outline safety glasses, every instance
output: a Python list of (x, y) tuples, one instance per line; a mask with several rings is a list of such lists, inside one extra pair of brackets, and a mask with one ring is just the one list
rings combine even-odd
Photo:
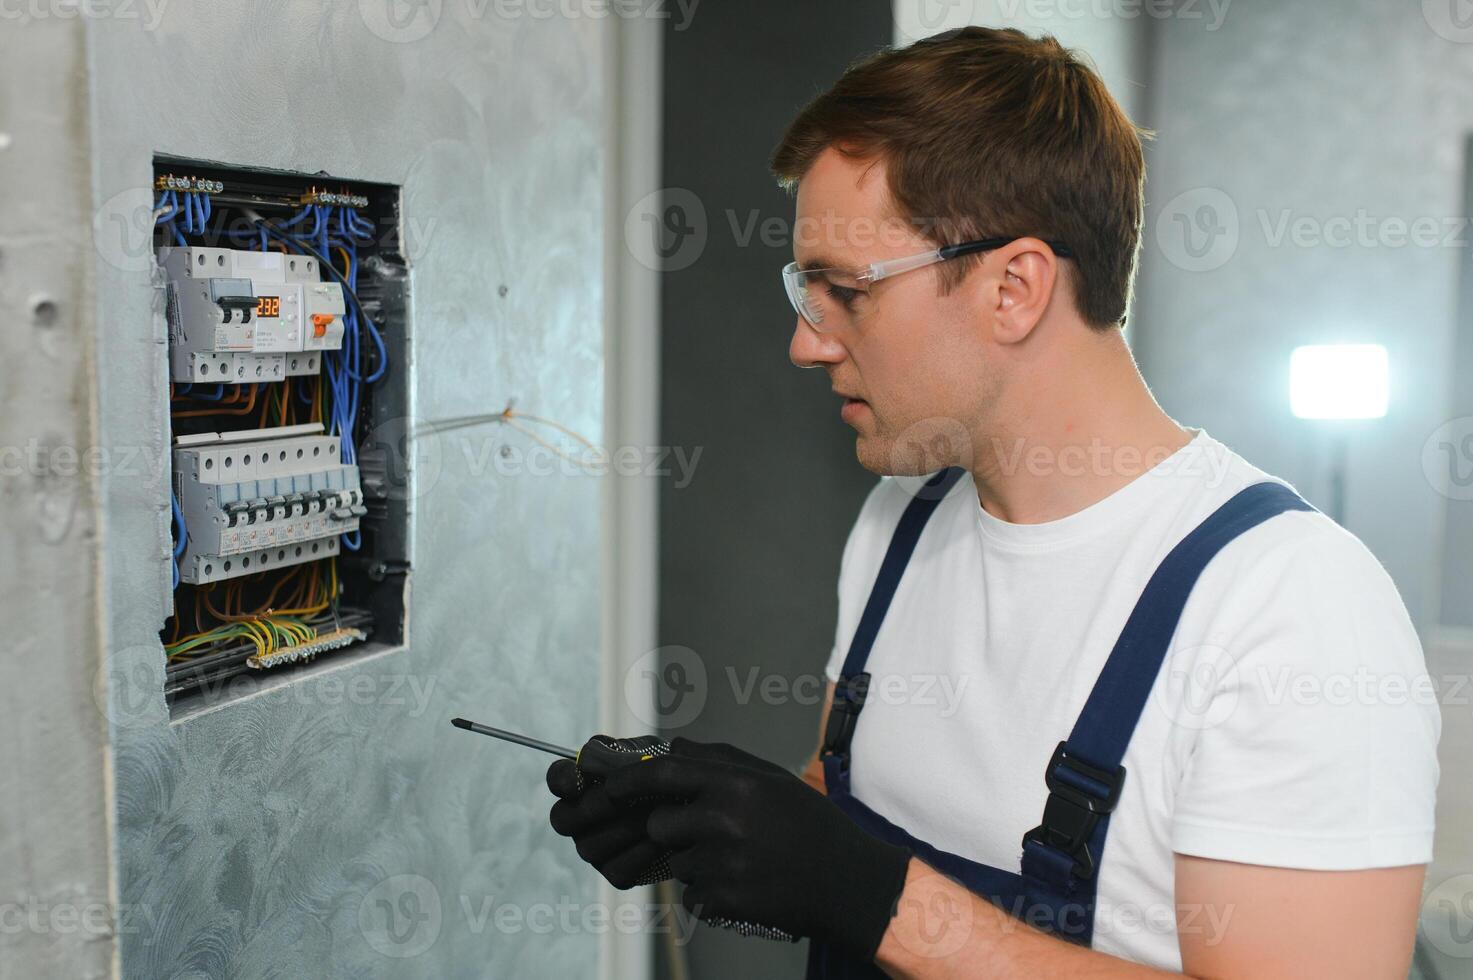
[[(1018, 239), (995, 237), (943, 246), (930, 251), (874, 263), (859, 269), (833, 267), (821, 268), (801, 268), (796, 261), (788, 263), (782, 271), (785, 290), (795, 311), (816, 331), (823, 333), (839, 332), (865, 316), (868, 311), (870, 291), (875, 283), (911, 271), (967, 255), (994, 250)], [(1064, 242), (1046, 241), (1050, 249), (1060, 258), (1072, 258), (1073, 252)]]

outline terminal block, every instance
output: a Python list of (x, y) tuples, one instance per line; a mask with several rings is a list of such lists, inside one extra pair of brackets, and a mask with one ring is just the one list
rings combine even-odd
[(339, 535), (356, 531), (366, 511), (357, 466), (339, 462), (339, 438), (325, 434), (320, 423), (273, 428), (179, 436), (173, 452), (173, 483), (187, 530), (186, 549), (180, 561), (180, 579), (186, 583), (201, 584), (305, 562), (339, 553)]
[(271, 252), (199, 247), (166, 247), (159, 250), (159, 261), (169, 278), (170, 380), (200, 384), (242, 384), (280, 381), (289, 376), (311, 376), (321, 369), (323, 352), (342, 348), (344, 334), (345, 296), (339, 283), (323, 281), (315, 258)]

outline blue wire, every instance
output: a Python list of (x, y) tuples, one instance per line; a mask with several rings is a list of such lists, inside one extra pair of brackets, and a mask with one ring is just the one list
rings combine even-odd
[(177, 500), (177, 496), (171, 490), (171, 505), (173, 517), (178, 533), (178, 539), (174, 547), (174, 554), (175, 558), (182, 557), (187, 545), (187, 530), (184, 516)]
[(197, 399), (211, 401), (220, 401), (223, 397), (223, 391), (224, 387), (223, 383), (217, 383), (215, 387), (216, 389), (214, 393), (209, 395), (203, 394), (192, 393), (192, 397)]
[(168, 229), (177, 245), (184, 246), (186, 242), (177, 225), (177, 220), (181, 210), (178, 199), (177, 192), (171, 190), (166, 192), (161, 200), (170, 210), (170, 214), (159, 216), (158, 223), (166, 224)]
[(176, 221), (180, 212), (176, 191), (167, 191), (162, 194), (154, 209), (169, 208), (168, 213), (156, 216), (156, 226), (161, 224), (166, 226), (178, 245), (186, 245), (185, 241), (177, 226)]
[[(365, 378), (360, 376), (357, 366), (359, 362), (356, 356), (352, 362), (353, 366), (350, 370), (350, 376), (355, 380), (370, 384), (379, 381), (386, 372), (388, 361), (387, 351), (381, 335), (373, 321), (365, 316), (364, 321), (379, 353), (379, 367), (373, 374)], [(350, 287), (357, 293), (357, 246), (350, 239), (338, 243), (350, 254), (350, 273), (347, 277)], [(357, 333), (357, 317), (356, 310), (350, 309), (345, 318), (345, 327), (350, 327), (353, 333)], [(340, 216), (349, 210), (344, 208), (339, 211)]]
[[(338, 371), (338, 391), (342, 394), (341, 430), (350, 434), (355, 431), (362, 398), (361, 347), (361, 335), (358, 327), (360, 319), (356, 308), (350, 307), (344, 317), (344, 341)], [(348, 256), (348, 268), (344, 276), (349, 288), (356, 294), (358, 273), (356, 245), (351, 241), (337, 241), (329, 238), (327, 243), (329, 248), (335, 245), (341, 246)], [(335, 215), (340, 229), (345, 227), (344, 208), (329, 209), (326, 223), (330, 228), (332, 219)], [(349, 440), (342, 448), (350, 463), (356, 461), (356, 449)]]
[(314, 228), (314, 232), (319, 244), (318, 252), (330, 260), (329, 249), (329, 228), (331, 216), (331, 208), (323, 206), (316, 206), (318, 222)]
[(366, 383), (374, 383), (380, 380), (386, 372), (388, 361), (387, 350), (381, 335), (371, 320), (367, 321), (370, 335), (374, 342), (379, 353), (379, 367), (372, 375), (362, 380)]
[[(325, 357), (324, 366), (333, 403), (330, 415), (330, 433), (338, 436), (341, 444), (340, 459), (346, 464), (356, 463), (356, 448), (352, 441), (362, 401), (362, 384), (379, 381), (386, 372), (388, 364), (387, 350), (376, 324), (368, 316), (360, 316), (356, 305), (350, 304), (344, 316), (344, 340), (341, 348)], [(311, 213), (314, 223), (310, 231), (283, 232), (283, 239), (292, 245), (302, 240), (309, 241), (321, 257), (330, 261), (333, 246), (341, 246), (348, 254), (348, 269), (343, 279), (356, 296), (358, 278), (357, 237), (373, 235), (373, 224), (359, 219), (351, 209), (310, 204), (277, 230), (298, 225)], [(360, 323), (367, 328), (379, 355), (379, 368), (365, 378), (362, 372), (362, 346)], [(341, 239), (335, 238), (332, 232), (335, 218)], [(263, 228), (261, 232), (264, 241), (267, 233)], [(298, 246), (297, 251), (305, 255), (304, 249)], [(298, 397), (303, 398), (299, 387)]]
[(178, 533), (178, 539), (173, 548), (171, 559), (173, 588), (178, 589), (180, 581), (179, 560), (182, 556), (187, 546), (187, 531), (184, 518), (176, 497), (171, 486), (171, 507), (173, 520)]
[(346, 532), (340, 535), (340, 540), (343, 546), (351, 551), (359, 551), (361, 547), (361, 531), (356, 529), (352, 532)]
[(177, 214), (177, 204), (171, 203), (172, 192), (164, 191), (154, 206), (154, 211), (160, 211), (167, 208), (169, 213), (162, 213), (156, 216), (155, 225), (167, 223), (173, 221)]
[(280, 226), (283, 230), (297, 225), (307, 217), (313, 213), (313, 209), (311, 205), (307, 205), (295, 216)]
[[(307, 205), (304, 210), (312, 216), (313, 220), (313, 225), (310, 231), (297, 232), (293, 233), (301, 237), (315, 240), (319, 234), (322, 218), (320, 211), (320, 207), (316, 205)], [(304, 217), (304, 214), (297, 217)]]

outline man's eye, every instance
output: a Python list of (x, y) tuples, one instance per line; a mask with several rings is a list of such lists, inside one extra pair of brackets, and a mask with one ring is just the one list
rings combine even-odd
[(831, 282), (826, 282), (826, 289), (831, 297), (847, 309), (851, 309), (856, 298), (860, 295), (860, 291), (853, 288), (841, 286)]

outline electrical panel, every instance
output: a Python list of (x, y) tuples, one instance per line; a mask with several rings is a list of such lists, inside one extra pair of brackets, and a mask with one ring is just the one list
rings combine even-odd
[(210, 695), (220, 682), (266, 670), (293, 669), (317, 658), (402, 642), (408, 589), (408, 475), (397, 460), (408, 411), (408, 270), (400, 244), (399, 189), (389, 185), (156, 156), (155, 250), (167, 324), (168, 432), (172, 450), (169, 616), (160, 635), (166, 661), (165, 693), (169, 701)]

